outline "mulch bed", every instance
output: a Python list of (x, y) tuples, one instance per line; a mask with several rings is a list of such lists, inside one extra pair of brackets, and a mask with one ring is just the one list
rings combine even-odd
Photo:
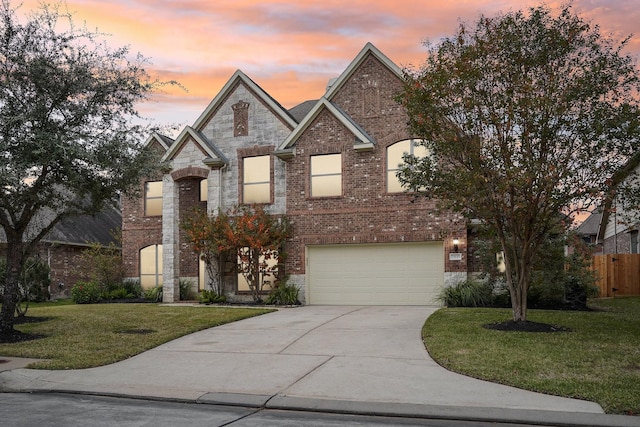
[(503, 331), (524, 332), (550, 333), (563, 332), (571, 332), (571, 329), (565, 327), (554, 325), (529, 321), (517, 322), (511, 320), (509, 321), (483, 325), (483, 327), (487, 329)]
[[(25, 333), (14, 329), (9, 331), (0, 332), (0, 343), (15, 343), (33, 340), (38, 339), (45, 337), (45, 335), (37, 334), (31, 334)], [(49, 317), (25, 316), (21, 316), (14, 319), (14, 325), (44, 322), (52, 319)]]
[(28, 334), (15, 330), (10, 331), (0, 332), (0, 343), (15, 343), (33, 340), (42, 338), (46, 337), (44, 335), (34, 334)]

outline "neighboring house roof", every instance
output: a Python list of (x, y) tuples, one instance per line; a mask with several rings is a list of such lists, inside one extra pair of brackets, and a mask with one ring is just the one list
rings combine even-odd
[[(88, 246), (93, 243), (98, 243), (103, 246), (107, 246), (113, 243), (120, 246), (120, 243), (113, 233), (121, 228), (122, 220), (122, 216), (120, 210), (112, 206), (107, 206), (99, 213), (95, 215), (85, 215), (70, 217), (59, 222), (41, 241), (42, 243), (69, 245), (76, 246)], [(4, 230), (0, 229), (0, 242), (6, 242)]]
[(42, 242), (78, 245), (83, 246), (98, 243), (103, 246), (107, 246), (113, 243), (119, 246), (121, 245), (113, 233), (121, 228), (122, 220), (122, 216), (120, 211), (114, 207), (110, 206), (94, 216), (88, 215), (66, 218), (56, 225), (44, 238)]
[(200, 131), (207, 122), (213, 113), (225, 100), (233, 91), (238, 83), (242, 83), (248, 87), (260, 99), (273, 110), (276, 115), (293, 129), (297, 126), (297, 121), (291, 116), (287, 110), (258, 85), (240, 70), (237, 70), (203, 112), (196, 120), (193, 125), (193, 128)]
[(302, 103), (295, 106), (288, 110), (289, 114), (299, 123), (303, 120), (305, 116), (309, 113), (319, 100), (307, 100)]
[(597, 236), (599, 232), (601, 223), (603, 216), (602, 209), (598, 208), (587, 217), (576, 229), (576, 233), (583, 236)]
[(151, 145), (156, 142), (163, 147), (164, 151), (166, 151), (174, 144), (174, 140), (170, 138), (160, 134), (156, 132), (153, 132), (146, 141), (144, 145), (147, 147)]

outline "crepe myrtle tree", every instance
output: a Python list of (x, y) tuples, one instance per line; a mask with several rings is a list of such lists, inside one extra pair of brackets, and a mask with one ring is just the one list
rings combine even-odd
[(439, 199), (444, 207), (461, 212), (491, 228), (503, 251), (514, 322), (527, 321), (527, 294), (535, 261), (551, 232), (557, 233), (560, 215), (570, 217), (601, 202), (611, 190), (611, 179), (639, 148), (639, 76), (633, 60), (622, 52), (629, 40), (617, 41), (602, 35), (598, 27), (576, 15), (568, 4), (556, 13), (545, 6), (490, 17), (480, 16), (475, 25), (461, 23), (456, 33), (434, 44), (427, 44), (428, 56), (422, 68), (406, 70), (404, 88), (398, 99), (408, 112), (410, 129), (428, 150), (427, 157), (405, 156), (405, 163), (398, 173), (401, 183), (418, 194)]
[(261, 294), (264, 288), (266, 278), (272, 276), (275, 281), (278, 271), (278, 265), (284, 261), (283, 245), (290, 234), (290, 227), (286, 217), (270, 215), (260, 206), (251, 207), (243, 205), (209, 216), (203, 210), (195, 210), (182, 221), (182, 227), (193, 250), (200, 255), (205, 262), (211, 285), (218, 295), (222, 295), (222, 290), (220, 274), (221, 270), (220, 261), (230, 254), (237, 262), (238, 272), (244, 277), (250, 289), (254, 302), (261, 302)]
[(162, 83), (151, 78), (143, 67), (148, 62), (139, 55), (131, 57), (128, 48), (111, 49), (105, 44), (101, 34), (75, 27), (71, 16), (63, 11), (62, 4), (50, 5), (44, 4), (26, 16), (19, 17), (17, 11), (8, 0), (0, 2), (0, 163), (0, 225), (7, 243), (6, 260), (7, 265), (0, 317), (0, 332), (10, 332), (13, 328), (19, 281), (25, 262), (40, 240), (62, 219), (76, 215), (97, 213), (120, 193), (131, 191), (150, 170), (153, 154), (143, 148), (144, 137), (150, 131), (136, 110), (136, 104), (147, 99)]
[(266, 278), (272, 276), (275, 282), (278, 272), (278, 265), (284, 261), (283, 245), (290, 234), (289, 222), (286, 217), (269, 215), (261, 206), (252, 207), (246, 206), (241, 206), (230, 213), (230, 231), (228, 235), (230, 245), (234, 250), (238, 260), (238, 269), (245, 279), (250, 289), (254, 302), (262, 302), (261, 294), (264, 288)]
[(210, 217), (204, 209), (197, 208), (185, 215), (181, 222), (181, 226), (185, 233), (186, 239), (189, 243), (193, 251), (200, 256), (204, 263), (208, 278), (208, 285), (211, 290), (215, 292), (216, 296), (222, 296), (224, 292), (221, 274), (223, 267), (225, 252), (230, 250), (229, 242), (227, 238), (229, 225), (229, 220), (228, 216), (225, 212), (221, 211)]

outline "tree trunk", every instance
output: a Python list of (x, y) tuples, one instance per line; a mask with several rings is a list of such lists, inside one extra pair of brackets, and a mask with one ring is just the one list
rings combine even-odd
[(7, 236), (7, 245), (6, 266), (2, 309), (0, 313), (0, 333), (13, 330), (16, 307), (18, 302), (19, 282), (22, 269), (23, 259), (23, 248), (22, 237), (21, 235), (19, 241)]
[(527, 319), (527, 289), (523, 287), (523, 281), (520, 277), (513, 286), (513, 291), (511, 291), (511, 299), (513, 318), (513, 322), (525, 322)]
[(504, 254), (504, 259), (506, 270), (505, 272), (507, 284), (510, 294), (513, 318), (513, 322), (525, 322), (527, 319), (527, 298), (529, 282), (529, 276), (531, 273), (530, 260), (526, 259), (524, 253), (520, 254), (522, 259), (514, 259), (515, 255), (511, 252), (505, 242), (501, 241)]
[(259, 303), (262, 301), (260, 293), (261, 293), (260, 272), (260, 253), (258, 250), (251, 248), (252, 264), (252, 271), (253, 269), (251, 288), (252, 288), (253, 298), (255, 303)]

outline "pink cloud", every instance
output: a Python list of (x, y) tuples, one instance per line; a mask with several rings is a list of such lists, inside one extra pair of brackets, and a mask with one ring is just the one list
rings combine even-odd
[[(181, 108), (190, 112), (184, 115), (185, 124), (195, 119), (193, 110), (205, 107), (236, 69), (241, 69), (286, 107), (322, 96), (328, 79), (339, 74), (366, 43), (372, 42), (400, 66), (420, 65), (425, 57), (424, 39), (434, 40), (454, 33), (460, 20), (474, 22), (481, 12), (490, 16), (500, 11), (523, 9), (540, 4), (539, 0), (444, 0), (437, 2), (418, 0), (393, 1), (387, 0), (315, 0), (294, 2), (289, 0), (184, 0), (113, 0), (106, 5), (103, 0), (67, 0), (76, 22), (86, 21), (89, 28), (97, 28), (113, 35), (108, 42), (114, 46), (130, 45), (133, 52), (140, 52), (151, 58), (150, 72), (162, 79), (177, 79), (189, 89), (188, 93), (171, 90), (155, 97), (156, 102), (144, 110), (163, 120), (168, 116), (179, 118)], [(611, 33), (618, 39), (640, 30), (640, 15), (636, 0), (573, 0), (574, 9), (583, 16), (599, 24), (605, 33)], [(640, 54), (640, 35), (632, 40), (627, 51), (635, 55)], [(29, 10), (37, 6), (37, 0), (26, 0), (21, 10)], [(545, 2), (551, 7), (557, 7), (565, 1), (552, 0)]]

